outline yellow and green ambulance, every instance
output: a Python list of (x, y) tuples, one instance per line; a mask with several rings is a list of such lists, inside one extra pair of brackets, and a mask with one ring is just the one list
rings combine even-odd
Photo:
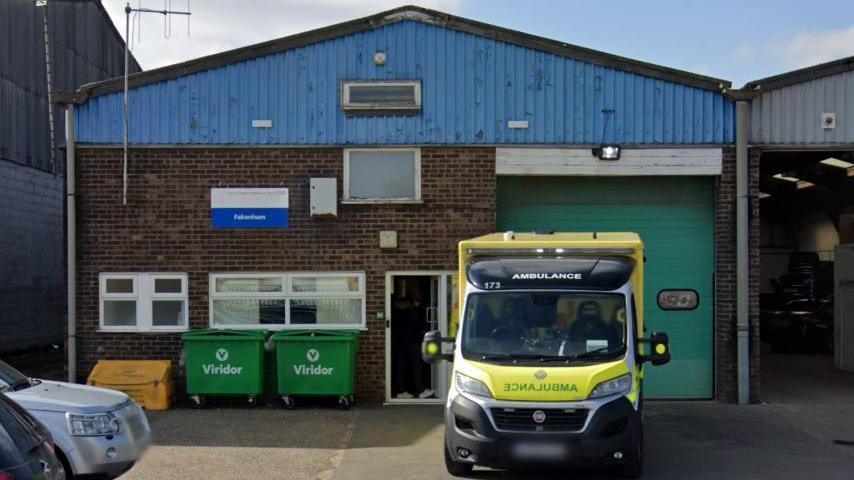
[(660, 365), (670, 360), (667, 334), (656, 333), (643, 337), (643, 243), (635, 233), (525, 233), (503, 232), (463, 241), (459, 245), (461, 315), (454, 338), (442, 338), (438, 331), (426, 333), (422, 350), (426, 362), (453, 361), (452, 379), (445, 410), (445, 463), (450, 474), (465, 475), (476, 465), (512, 469), (529, 463), (612, 467), (626, 477), (635, 478), (641, 474), (643, 458), (642, 395), (644, 362)]

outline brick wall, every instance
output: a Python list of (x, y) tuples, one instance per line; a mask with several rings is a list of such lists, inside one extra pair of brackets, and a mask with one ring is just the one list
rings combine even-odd
[(63, 199), (64, 179), (50, 173), (4, 160), (0, 160), (0, 238), (0, 322), (0, 352), (20, 350), (30, 347), (62, 343), (65, 313)]
[[(97, 359), (178, 359), (181, 347), (179, 334), (123, 333), (98, 333), (98, 273), (103, 272), (186, 272), (189, 276), (189, 311), (191, 328), (208, 327), (208, 273), (250, 271), (315, 271), (346, 270), (366, 272), (368, 331), (361, 336), (357, 376), (357, 391), (364, 396), (380, 397), (384, 393), (385, 341), (384, 321), (376, 319), (376, 313), (384, 311), (385, 272), (391, 270), (455, 270), (456, 241), (495, 230), (495, 182), (494, 148), (422, 148), (422, 205), (339, 205), (338, 219), (320, 220), (309, 218), (309, 177), (337, 177), (340, 199), (343, 167), (342, 150), (331, 148), (301, 149), (272, 148), (184, 149), (146, 149), (134, 151), (129, 172), (128, 206), (122, 206), (122, 150), (113, 148), (78, 148), (77, 166), (78, 204), (78, 315), (79, 375), (84, 379)], [(290, 188), (290, 227), (283, 230), (213, 230), (210, 226), (210, 188), (215, 187), (280, 187)], [(378, 231), (397, 230), (399, 247), (391, 251), (378, 249)]]
[[(715, 325), (716, 399), (723, 402), (736, 402), (738, 398), (736, 309), (736, 196), (735, 151), (732, 147), (723, 150), (723, 173), (717, 180), (716, 197), (716, 246)], [(750, 402), (759, 401), (759, 364), (760, 350), (759, 327), (759, 194), (759, 150), (750, 148), (749, 153), (749, 240), (750, 275), (749, 286), (750, 351)]]

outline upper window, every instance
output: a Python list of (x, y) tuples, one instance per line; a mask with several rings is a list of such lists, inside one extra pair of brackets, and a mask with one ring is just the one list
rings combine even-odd
[(395, 81), (343, 81), (341, 85), (341, 106), (344, 111), (350, 113), (413, 113), (421, 110), (421, 86), (420, 81)]
[(363, 328), (365, 324), (365, 290), (363, 273), (332, 272), (328, 273), (211, 274), (210, 309), (211, 326), (215, 328), (250, 328), (279, 329), (291, 326), (303, 328)]
[(404, 202), (421, 201), (420, 149), (414, 148), (402, 148), (400, 149), (349, 149), (344, 151), (344, 202)]
[(185, 330), (188, 324), (187, 275), (168, 273), (102, 273), (100, 277), (100, 326), (101, 330), (126, 331), (165, 331)]

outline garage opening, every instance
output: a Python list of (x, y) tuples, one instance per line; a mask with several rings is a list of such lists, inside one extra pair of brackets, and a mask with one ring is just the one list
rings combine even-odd
[(763, 152), (760, 159), (760, 336), (762, 341), (761, 364), (761, 388), (763, 400), (770, 401), (816, 400), (830, 390), (847, 389), (854, 398), (854, 372), (854, 356), (854, 263), (854, 151), (811, 151)]

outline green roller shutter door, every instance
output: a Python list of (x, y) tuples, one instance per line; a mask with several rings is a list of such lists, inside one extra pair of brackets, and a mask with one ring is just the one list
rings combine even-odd
[[(671, 340), (672, 361), (667, 366), (646, 368), (645, 393), (650, 398), (711, 398), (713, 394), (713, 357), (714, 185), (712, 177), (498, 177), (498, 224), (500, 230), (530, 231), (536, 229), (549, 229), (557, 231), (631, 231), (639, 233), (645, 245), (646, 264), (645, 321), (647, 329), (668, 332)], [(700, 306), (692, 311), (664, 311), (657, 307), (656, 296), (661, 289), (695, 289), (700, 295)]]

